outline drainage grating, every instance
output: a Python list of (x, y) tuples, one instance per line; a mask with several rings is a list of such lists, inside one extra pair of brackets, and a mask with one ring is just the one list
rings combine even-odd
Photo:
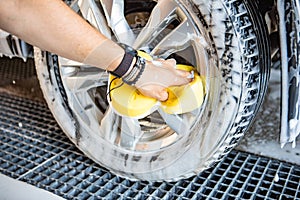
[(17, 80), (25, 79), (33, 77), (36, 73), (35, 71), (35, 67), (33, 59), (29, 58), (25, 63), (21, 58), (15, 58), (11, 59), (7, 57), (1, 57), (0, 62), (0, 86), (7, 85), (5, 84), (10, 84)]
[(0, 172), (6, 175), (52, 192), (67, 199), (208, 199), (229, 199), (233, 198), (240, 199), (300, 199), (300, 166), (250, 154), (245, 152), (233, 151), (221, 162), (214, 168), (205, 171), (194, 177), (176, 182), (158, 182), (132, 181), (116, 176), (92, 161), (80, 152), (69, 140), (59, 128), (45, 104), (6, 94), (0, 92)]

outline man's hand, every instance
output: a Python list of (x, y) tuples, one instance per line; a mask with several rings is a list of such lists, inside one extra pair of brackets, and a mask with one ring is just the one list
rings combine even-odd
[(186, 71), (176, 69), (176, 62), (174, 59), (164, 60), (160, 59), (158, 60), (150, 61), (146, 61), (146, 65), (145, 70), (142, 74), (140, 78), (135, 85), (142, 94), (146, 96), (152, 97), (160, 101), (166, 101), (168, 98), (168, 93), (166, 89), (171, 86), (178, 86), (186, 84), (191, 81), (193, 77), (191, 73)]

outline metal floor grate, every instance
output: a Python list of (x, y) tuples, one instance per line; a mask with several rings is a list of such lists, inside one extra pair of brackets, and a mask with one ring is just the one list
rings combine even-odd
[(35, 76), (36, 73), (35, 70), (34, 60), (29, 58), (25, 63), (21, 58), (17, 58), (11, 59), (7, 57), (1, 57), (0, 60), (0, 86), (1, 86), (12, 83), (12, 82), (17, 80), (26, 79)]
[(214, 168), (205, 171), (194, 177), (176, 182), (158, 182), (132, 181), (116, 176), (92, 161), (84, 155), (71, 143), (58, 126), (45, 104), (14, 96), (0, 93), (0, 173), (28, 183), (52, 192), (67, 199), (234, 199), (300, 199), (300, 166), (272, 159), (234, 150), (221, 162)]

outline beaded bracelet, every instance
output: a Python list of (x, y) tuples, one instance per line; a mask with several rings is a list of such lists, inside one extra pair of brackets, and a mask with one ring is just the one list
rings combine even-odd
[(144, 71), (146, 63), (146, 60), (143, 58), (137, 55), (136, 58), (136, 62), (133, 67), (131, 71), (130, 72), (125, 75), (127, 76), (122, 77), (123, 82), (124, 82), (130, 85), (135, 85), (136, 83), (139, 79)]
[[(125, 44), (120, 44), (120, 46), (124, 48), (125, 52), (124, 56), (120, 64), (114, 71), (110, 72), (111, 73), (117, 77), (122, 79), (124, 83), (131, 85), (135, 85), (141, 76), (145, 68), (146, 60), (138, 55), (137, 51), (135, 50), (131, 47)], [(134, 65), (132, 67), (132, 62), (135, 57), (136, 61)]]

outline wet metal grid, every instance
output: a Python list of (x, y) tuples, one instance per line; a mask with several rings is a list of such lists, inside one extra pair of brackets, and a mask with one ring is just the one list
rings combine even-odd
[(34, 60), (29, 58), (25, 63), (21, 58), (17, 58), (11, 59), (7, 57), (1, 57), (0, 60), (0, 86), (2, 86), (11, 83), (14, 81), (22, 79), (26, 79), (35, 76), (35, 69)]
[(14, 96), (0, 93), (0, 173), (28, 183), (52, 192), (67, 199), (193, 199), (224, 199), (228, 198), (245, 199), (300, 199), (300, 166), (250, 154), (245, 152), (233, 151), (221, 162), (214, 168), (207, 170), (192, 178), (170, 183), (166, 182), (158, 182), (132, 181), (116, 176), (95, 163), (84, 155), (71, 143), (58, 126), (45, 104)]

